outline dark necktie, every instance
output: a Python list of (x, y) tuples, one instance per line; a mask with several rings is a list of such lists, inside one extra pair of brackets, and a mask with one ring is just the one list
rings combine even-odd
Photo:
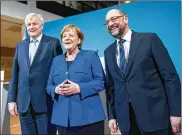
[(123, 44), (125, 41), (126, 40), (122, 39), (119, 41), (120, 47), (120, 68), (123, 73), (124, 74), (125, 74), (127, 63), (126, 64), (125, 52)]

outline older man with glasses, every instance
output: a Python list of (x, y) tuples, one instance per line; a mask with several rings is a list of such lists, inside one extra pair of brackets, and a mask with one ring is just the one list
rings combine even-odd
[[(176, 135), (181, 132), (181, 82), (169, 55), (161, 40), (159, 38), (155, 33), (139, 33), (131, 30), (128, 25), (128, 17), (123, 11), (116, 9), (112, 9), (107, 13), (105, 25), (112, 36), (116, 38), (116, 41), (109, 46), (105, 51), (106, 81), (106, 92), (109, 123), (109, 127), (113, 133), (117, 132), (119, 126), (122, 135), (165, 135), (174, 134)], [(171, 132), (171, 126), (173, 133)]]

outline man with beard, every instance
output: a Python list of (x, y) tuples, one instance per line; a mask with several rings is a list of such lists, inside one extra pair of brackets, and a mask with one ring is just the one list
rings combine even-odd
[(136, 135), (140, 134), (145, 135), (166, 135), (173, 134), (170, 131), (171, 127), (174, 134), (177, 134), (181, 132), (181, 99), (181, 85), (179, 77), (168, 53), (162, 42), (155, 33), (140, 33), (130, 30), (128, 23), (128, 17), (122, 10), (112, 9), (106, 14), (106, 27), (111, 35), (116, 38), (116, 41), (109, 46), (105, 51), (105, 64), (107, 81), (106, 86), (107, 105), (108, 111), (109, 127), (111, 132), (115, 133), (119, 127), (122, 135), (129, 135), (133, 134)]
[(30, 37), (22, 41), (17, 44), (15, 53), (11, 79), (8, 92), (8, 108), (11, 115), (15, 116), (19, 113), (22, 134), (33, 135), (40, 134), (44, 135), (49, 133), (50, 134), (56, 134), (56, 127), (50, 124), (50, 119), (52, 111), (52, 98), (46, 95), (46, 90), (47, 82), (53, 58), (62, 53), (61, 45), (58, 39), (44, 35), (42, 32), (44, 23), (43, 17), (39, 14), (33, 13), (29, 13), (25, 19), (25, 24), (27, 28), (27, 31)]

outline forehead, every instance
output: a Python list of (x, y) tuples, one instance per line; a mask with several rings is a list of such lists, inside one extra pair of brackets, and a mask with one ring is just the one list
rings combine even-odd
[(76, 32), (77, 34), (76, 29), (72, 28), (66, 28), (63, 33), (63, 34), (72, 33), (76, 34)]
[(40, 19), (36, 17), (31, 17), (33, 18), (30, 18), (26, 21), (29, 23), (36, 22), (37, 23), (41, 23)]
[(112, 10), (108, 12), (106, 16), (106, 20), (107, 20), (115, 16), (118, 16), (122, 14), (117, 10)]

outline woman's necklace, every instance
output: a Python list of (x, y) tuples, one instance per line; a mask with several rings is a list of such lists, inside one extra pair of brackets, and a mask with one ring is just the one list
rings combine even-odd
[(73, 61), (75, 59), (76, 55), (72, 56), (70, 56), (68, 57), (67, 55), (67, 61)]
[(73, 55), (68, 55), (68, 51), (66, 57), (67, 61), (73, 61), (77, 55), (79, 51), (78, 49), (77, 51), (73, 51), (75, 52), (71, 54)]

